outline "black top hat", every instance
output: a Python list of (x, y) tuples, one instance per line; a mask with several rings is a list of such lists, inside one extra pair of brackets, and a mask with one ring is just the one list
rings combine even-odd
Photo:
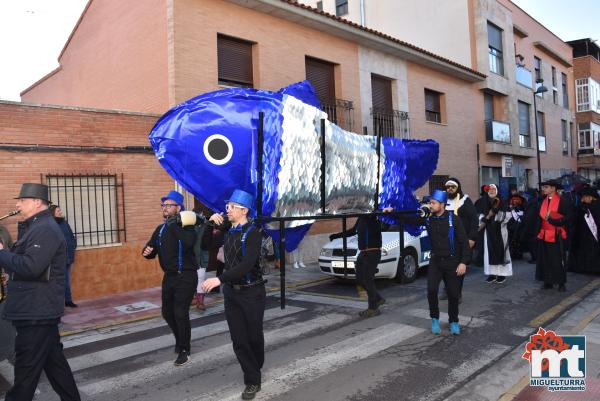
[(597, 199), (599, 198), (597, 190), (592, 187), (584, 187), (584, 188), (580, 190), (579, 195), (582, 197), (588, 195), (586, 196), (591, 196)]
[(19, 195), (16, 199), (27, 198), (31, 198), (40, 199), (45, 201), (50, 202), (48, 194), (48, 186), (43, 184), (33, 183), (23, 183)]
[(562, 184), (560, 180), (556, 179), (551, 179), (549, 180), (544, 181), (539, 185), (543, 186), (547, 185), (548, 186), (552, 186), (556, 188), (557, 189), (562, 189)]

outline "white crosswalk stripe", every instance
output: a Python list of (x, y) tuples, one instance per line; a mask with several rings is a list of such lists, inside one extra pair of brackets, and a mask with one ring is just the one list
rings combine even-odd
[[(168, 334), (120, 346), (107, 349), (93, 353), (79, 356), (69, 359), (69, 363), (73, 372), (138, 355), (142, 353), (173, 346), (174, 340), (172, 335)], [(226, 332), (228, 331), (227, 321), (221, 321), (219, 322), (196, 327), (192, 329), (192, 341), (206, 337)], [(304, 310), (304, 308), (289, 306), (285, 309), (273, 308), (266, 310), (264, 320), (267, 321), (294, 314)]]
[[(85, 384), (79, 387), (82, 394), (91, 396), (132, 386), (151, 382), (155, 379), (167, 376), (173, 373), (173, 361), (166, 361), (144, 368), (106, 379)], [(322, 315), (307, 321), (297, 322), (278, 329), (271, 330), (265, 333), (265, 345), (270, 346), (283, 344), (314, 331), (335, 326), (351, 320), (351, 316), (344, 314), (332, 313), (326, 315)], [(231, 344), (227, 343), (192, 355), (189, 363), (176, 369), (179, 372), (191, 369), (197, 369), (204, 365), (235, 358)]]
[[(121, 335), (137, 333), (165, 326), (165, 320), (161, 317), (151, 319), (132, 323), (122, 324), (108, 327), (90, 330), (84, 332), (71, 335), (63, 338), (62, 342), (65, 349), (88, 344), (112, 338), (117, 335)], [(225, 309), (222, 303), (213, 306), (202, 312), (191, 311), (190, 318), (191, 321), (222, 313)]]
[[(391, 323), (370, 330), (318, 350), (306, 357), (294, 361), (283, 367), (276, 367), (266, 372), (260, 395), (260, 400), (271, 399), (347, 365), (369, 357), (387, 349), (401, 342), (424, 332), (424, 330), (416, 327), (395, 323)], [(219, 389), (210, 393), (188, 399), (185, 401), (205, 401), (212, 400), (219, 401), (238, 400), (240, 396), (239, 385)]]

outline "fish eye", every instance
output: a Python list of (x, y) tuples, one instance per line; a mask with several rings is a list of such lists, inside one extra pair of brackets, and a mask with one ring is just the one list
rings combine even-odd
[(219, 134), (215, 134), (208, 137), (204, 142), (203, 151), (207, 160), (213, 164), (218, 165), (223, 165), (230, 161), (233, 155), (233, 146), (230, 140), (226, 136)]

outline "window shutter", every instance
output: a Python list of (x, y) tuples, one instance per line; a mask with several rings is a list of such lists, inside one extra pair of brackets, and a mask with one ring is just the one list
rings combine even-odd
[(521, 135), (529, 135), (530, 131), (530, 127), (529, 104), (522, 102), (518, 102), (519, 124), (519, 130)]
[(245, 41), (228, 37), (222, 35), (218, 35), (218, 77), (220, 82), (236, 84), (253, 87), (252, 49), (252, 43)]
[(324, 103), (333, 103), (335, 99), (335, 89), (334, 68), (334, 64), (307, 57), (305, 62), (306, 68), (306, 77), (308, 81), (310, 81), (314, 88), (319, 99)]
[(393, 110), (392, 88), (391, 84), (391, 80), (373, 75), (371, 76), (372, 94), (372, 104), (374, 109), (389, 111)]
[(502, 43), (502, 30), (490, 23), (488, 23), (488, 40), (489, 46), (501, 51), (503, 50)]

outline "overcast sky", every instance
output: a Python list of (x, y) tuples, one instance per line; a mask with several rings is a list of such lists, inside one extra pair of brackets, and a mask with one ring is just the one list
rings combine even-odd
[[(58, 66), (57, 58), (88, 0), (0, 0), (0, 52), (2, 59), (0, 66), (0, 99), (19, 100), (19, 93)], [(588, 37), (600, 40), (600, 0), (512, 0), (518, 5), (564, 40), (570, 40)], [(126, 1), (144, 1), (142, 0), (122, 0)]]

